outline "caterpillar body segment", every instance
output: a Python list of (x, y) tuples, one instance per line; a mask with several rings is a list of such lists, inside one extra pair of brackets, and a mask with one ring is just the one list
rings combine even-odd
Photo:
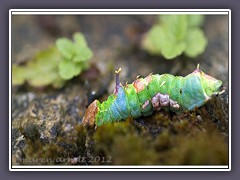
[(158, 111), (161, 109), (169, 109), (174, 112), (190, 111), (201, 106), (207, 102), (211, 97), (213, 95), (221, 93), (220, 87), (222, 86), (222, 81), (216, 79), (206, 74), (200, 70), (198, 66), (193, 72), (184, 77), (180, 76), (174, 76), (170, 74), (154, 75), (151, 74), (144, 78), (138, 78), (131, 84), (121, 85), (119, 78), (120, 68), (116, 73), (116, 87), (113, 94), (110, 95), (107, 100), (101, 103), (97, 100), (94, 101), (89, 105), (83, 118), (83, 125), (87, 124), (91, 126), (95, 124), (100, 126), (106, 123), (123, 120), (129, 117), (137, 118), (141, 116), (150, 116), (154, 111)]

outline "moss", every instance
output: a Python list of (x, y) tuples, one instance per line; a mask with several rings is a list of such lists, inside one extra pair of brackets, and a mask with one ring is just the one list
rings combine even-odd
[(26, 142), (26, 146), (24, 149), (23, 154), (24, 152), (24, 156), (23, 158), (19, 160), (20, 164), (33, 165), (45, 165), (68, 164), (82, 164), (79, 162), (74, 162), (74, 158), (83, 157), (86, 150), (85, 145), (86, 136), (86, 132), (83, 126), (81, 125), (76, 125), (74, 129), (71, 133), (67, 134), (61, 134), (63, 135), (57, 137), (55, 142), (50, 142), (46, 143), (40, 139), (32, 138), (27, 138)]
[(100, 154), (103, 152), (110, 152), (110, 149), (114, 142), (114, 139), (116, 135), (121, 136), (125, 136), (129, 133), (133, 133), (134, 132), (133, 127), (132, 127), (127, 123), (129, 122), (124, 122), (120, 123), (115, 123), (109, 124), (102, 126), (98, 127), (95, 133), (94, 134), (93, 139), (95, 143), (95, 149), (94, 147), (95, 154)]
[(94, 156), (106, 157), (110, 156), (112, 160), (110, 164), (119, 165), (139, 165), (143, 164), (174, 165), (224, 165), (228, 163), (228, 146), (224, 136), (219, 133), (214, 124), (208, 119), (202, 119), (194, 112), (190, 113), (186, 113), (181, 115), (173, 115), (170, 119), (170, 115), (156, 113), (151, 116), (137, 120), (118, 123), (108, 124), (97, 128), (93, 139), (95, 144), (93, 145)]
[(124, 165), (148, 165), (157, 164), (157, 154), (153, 148), (152, 147), (151, 142), (151, 138), (147, 137), (140, 136), (136, 134), (128, 134), (128, 135), (121, 137), (123, 136), (116, 136), (116, 138), (114, 138), (114, 141), (112, 146), (108, 155), (112, 157), (112, 162), (113, 164)]
[(229, 116), (228, 93), (226, 89), (225, 93), (221, 94), (220, 96), (214, 97), (207, 103), (205, 107), (201, 108), (201, 113), (203, 117), (205, 117), (210, 118), (213, 123), (214, 121), (214, 123), (219, 130), (219, 131), (223, 133), (227, 136), (228, 135), (229, 125)]
[(104, 157), (111, 157), (111, 161), (110, 164), (126, 165), (130, 165), (151, 164), (155, 162), (156, 156), (154, 149), (150, 147), (152, 137), (148, 136), (143, 136), (143, 134), (138, 134), (134, 126), (128, 122), (124, 122), (120, 123), (115, 123), (104, 126), (99, 127), (94, 135), (95, 144), (94, 151), (94, 155), (96, 156), (98, 155)]
[(191, 137), (181, 136), (177, 136), (173, 138), (172, 143), (174, 146), (167, 153), (169, 158), (167, 163), (169, 164), (184, 165), (226, 165), (228, 162), (228, 152), (226, 144), (223, 139), (224, 138), (221, 138), (215, 134), (211, 135), (203, 133), (197, 133), (195, 136)]
[[(156, 138), (155, 143), (155, 147), (158, 152), (158, 159), (161, 164), (176, 165), (226, 165), (228, 162), (228, 147), (226, 142), (224, 136), (219, 133), (211, 122), (208, 121), (201, 124), (201, 129), (199, 129), (199, 126), (194, 126), (194, 124), (189, 125), (184, 128), (186, 130), (174, 134), (174, 133), (168, 130), (163, 132)], [(189, 131), (190, 129), (193, 131)], [(190, 132), (186, 133), (188, 131)]]
[(148, 136), (149, 135), (155, 137), (165, 129), (167, 129), (171, 127), (171, 123), (172, 124), (170, 115), (163, 111), (164, 112), (155, 112), (153, 115), (145, 117), (142, 117), (138, 119), (133, 121), (133, 123), (135, 127), (138, 131), (140, 133)]
[(23, 134), (25, 138), (30, 140), (32, 141), (36, 140), (40, 138), (40, 136), (37, 125), (33, 124), (29, 124), (27, 125), (26, 126), (24, 130), (23, 129)]

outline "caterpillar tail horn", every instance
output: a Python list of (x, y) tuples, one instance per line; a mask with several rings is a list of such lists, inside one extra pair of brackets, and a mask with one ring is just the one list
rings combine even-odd
[(90, 126), (94, 126), (96, 118), (96, 117), (98, 110), (97, 104), (98, 100), (94, 100), (89, 106), (86, 111), (83, 118), (82, 122), (83, 126), (87, 125)]

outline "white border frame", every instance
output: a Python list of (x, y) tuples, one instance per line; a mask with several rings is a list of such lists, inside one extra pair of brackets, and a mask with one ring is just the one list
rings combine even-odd
[[(231, 169), (231, 106), (231, 9), (167, 9), (70, 9), (72, 10), (64, 9), (10, 9), (9, 12), (9, 170), (12, 171), (230, 171)], [(229, 157), (229, 165), (219, 166), (160, 166), (156, 165), (142, 166), (114, 166), (116, 165), (108, 166), (103, 165), (101, 166), (84, 166), (80, 165), (76, 166), (58, 166), (60, 165), (52, 166), (48, 166), (44, 165), (40, 166), (26, 166), (12, 165), (11, 136), (12, 125), (11, 112), (12, 105), (11, 104), (12, 95), (11, 88), (12, 84), (11, 59), (11, 20), (12, 15), (45, 15), (43, 14), (54, 15), (83, 15), (81, 14), (90, 15), (94, 15), (98, 14), (107, 15), (145, 15), (168, 14), (194, 14), (217, 15), (228, 15), (229, 19), (229, 43), (229, 95)]]

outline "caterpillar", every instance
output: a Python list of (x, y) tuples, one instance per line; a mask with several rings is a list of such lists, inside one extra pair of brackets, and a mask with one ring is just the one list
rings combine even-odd
[(173, 112), (179, 113), (187, 111), (191, 111), (202, 106), (214, 95), (222, 93), (222, 81), (214, 78), (200, 70), (198, 64), (196, 69), (191, 73), (184, 77), (180, 76), (175, 76), (170, 74), (154, 75), (150, 74), (144, 78), (138, 78), (131, 84), (122, 85), (119, 80), (119, 76), (121, 68), (117, 71), (115, 71), (116, 75), (116, 86), (114, 92), (107, 99), (107, 100), (101, 103), (98, 100), (94, 100), (88, 107), (83, 118), (82, 122), (84, 126), (87, 125), (94, 126), (92, 125), (100, 126), (106, 123), (123, 120), (129, 117), (138, 118), (141, 116), (150, 116), (154, 111), (158, 111), (161, 109), (169, 109)]

